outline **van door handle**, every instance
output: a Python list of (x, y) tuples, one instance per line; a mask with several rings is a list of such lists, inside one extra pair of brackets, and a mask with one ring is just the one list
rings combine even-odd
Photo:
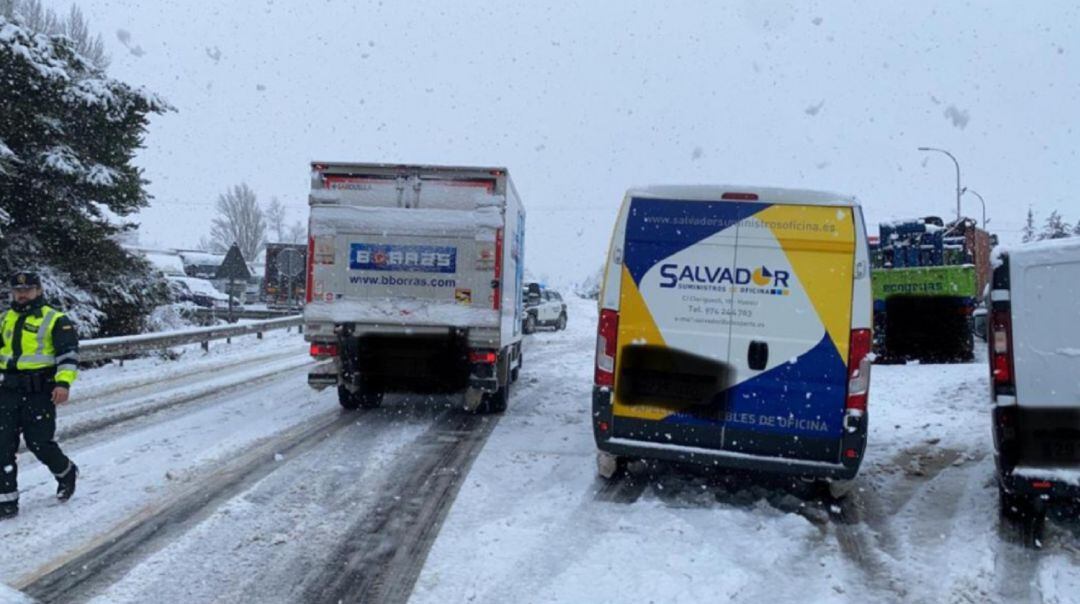
[(760, 341), (751, 341), (749, 345), (748, 354), (748, 363), (751, 370), (764, 370), (768, 363), (768, 343)]

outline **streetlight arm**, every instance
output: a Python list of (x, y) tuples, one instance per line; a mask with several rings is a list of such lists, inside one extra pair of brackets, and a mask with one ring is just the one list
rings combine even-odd
[(918, 150), (923, 151), (931, 151), (943, 153), (949, 157), (954, 163), (956, 171), (956, 190), (957, 212), (957, 221), (959, 222), (961, 218), (961, 209), (960, 205), (961, 189), (961, 179), (959, 163), (955, 156), (948, 151), (940, 148), (924, 147), (919, 147)]

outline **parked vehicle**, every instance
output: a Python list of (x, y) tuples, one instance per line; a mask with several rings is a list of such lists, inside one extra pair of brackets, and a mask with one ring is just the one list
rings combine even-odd
[(538, 283), (528, 283), (525, 288), (526, 295), (525, 300), (525, 317), (523, 327), (524, 333), (529, 334), (534, 333), (538, 327), (552, 327), (557, 330), (565, 329), (567, 322), (567, 307), (559, 293), (545, 288)]
[(989, 349), (994, 442), (1001, 510), (1007, 516), (1043, 515), (1047, 503), (1055, 499), (1080, 499), (1080, 312), (1076, 303), (1080, 296), (1080, 237), (1027, 244), (1002, 253), (992, 277)]
[(827, 193), (767, 188), (667, 186), (628, 190), (616, 222), (601, 293), (593, 399), (593, 423), (601, 476), (614, 476), (629, 457), (656, 458), (830, 479), (834, 495), (842, 495), (859, 469), (866, 443), (872, 312), (869, 255), (861, 208), (853, 198)]
[(286, 309), (301, 308), (305, 299), (305, 271), (307, 252), (307, 246), (302, 244), (268, 243), (266, 247), (265, 260), (265, 276), (262, 282), (263, 296), (269, 309)]
[[(228, 310), (230, 296), (216, 289), (209, 280), (191, 277), (182, 277), (166, 276), (170, 289), (177, 300), (183, 302), (190, 302), (200, 307), (223, 310)], [(236, 309), (242, 308), (240, 301), (233, 298), (233, 304)]]
[(524, 208), (505, 168), (444, 167), (320, 162), (313, 164), (304, 333), (311, 344), (311, 355), (325, 361), (309, 374), (309, 384), (318, 389), (337, 385), (341, 406), (349, 408), (378, 406), (386, 392), (464, 392), (464, 406), (472, 411), (499, 413), (507, 407), (510, 383), (516, 379), (522, 362)]

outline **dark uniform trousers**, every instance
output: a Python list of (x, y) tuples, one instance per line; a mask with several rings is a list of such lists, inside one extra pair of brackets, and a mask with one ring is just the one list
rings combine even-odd
[(51, 400), (53, 383), (49, 382), (41, 383), (39, 388), (27, 386), (27, 382), (32, 382), (31, 376), (9, 374), (0, 386), (0, 501), (17, 501), (17, 475), (16, 456), (19, 446), (20, 432), (29, 450), (56, 476), (62, 476), (71, 469), (71, 462), (62, 452), (55, 440), (56, 409)]

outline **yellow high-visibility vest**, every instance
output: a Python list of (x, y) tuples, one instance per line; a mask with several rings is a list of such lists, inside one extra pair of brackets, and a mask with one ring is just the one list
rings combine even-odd
[(31, 371), (45, 369), (55, 366), (57, 370), (55, 380), (72, 384), (77, 376), (77, 352), (71, 351), (57, 358), (52, 335), (53, 328), (63, 313), (44, 304), (37, 313), (27, 314), (20, 334), (15, 334), (14, 330), (20, 314), (10, 309), (4, 314), (0, 329), (3, 336), (3, 344), (0, 348), (0, 370), (8, 370), (14, 354), (14, 337), (21, 338), (21, 354), (17, 360), (15, 369), (22, 371)]

